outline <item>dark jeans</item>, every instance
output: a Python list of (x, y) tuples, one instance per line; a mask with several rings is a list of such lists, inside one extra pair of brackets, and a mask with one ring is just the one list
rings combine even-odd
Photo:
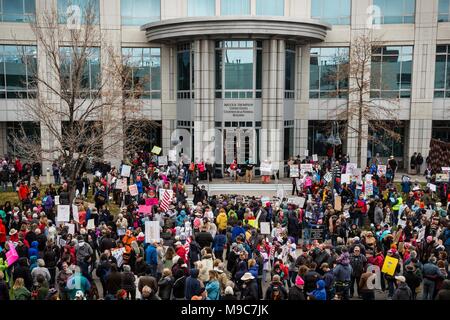
[(352, 296), (354, 295), (355, 287), (355, 281), (356, 283), (356, 292), (359, 297), (359, 292), (358, 287), (361, 276), (360, 275), (358, 276), (353, 276), (351, 277), (350, 290), (350, 296)]
[(349, 285), (336, 285), (336, 293), (341, 295), (343, 300), (349, 300)]

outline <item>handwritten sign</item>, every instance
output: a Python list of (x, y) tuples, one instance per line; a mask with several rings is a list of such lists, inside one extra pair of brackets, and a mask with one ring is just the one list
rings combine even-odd
[(57, 221), (60, 222), (69, 222), (70, 220), (70, 206), (68, 205), (58, 205), (57, 210)]
[(349, 174), (353, 175), (353, 170), (357, 169), (357, 164), (355, 163), (347, 163), (346, 166), (346, 173)]
[(139, 205), (139, 207), (138, 212), (146, 214), (150, 214), (152, 209), (152, 206), (143, 205)]
[(332, 174), (331, 172), (327, 172), (324, 176), (324, 180), (328, 183), (332, 180)]
[(121, 174), (122, 177), (130, 177), (131, 171), (131, 166), (127, 165), (122, 165)]
[(161, 147), (155, 146), (154, 146), (151, 151), (151, 153), (158, 155), (161, 153), (162, 149)]
[(176, 150), (169, 150), (168, 153), (168, 160), (172, 162), (176, 162), (177, 158)]
[(95, 220), (93, 219), (89, 219), (87, 225), (87, 229), (89, 230), (93, 229), (91, 230), (95, 230)]
[(76, 221), (77, 223), (81, 222), (79, 220), (79, 217), (78, 206), (74, 205), (72, 205), (72, 210), (74, 221)]
[(432, 192), (436, 192), (436, 185), (434, 184), (428, 183), (427, 185)]
[(8, 264), (8, 266), (12, 266), (19, 258), (18, 254), (12, 241), (8, 241), (9, 251), (6, 252), (6, 260)]
[(160, 228), (159, 221), (145, 221), (145, 239), (146, 243), (150, 243), (153, 241), (159, 241), (160, 239)]
[(312, 157), (312, 158), (314, 162), (318, 162), (318, 155), (317, 154), (313, 154)]
[(305, 157), (308, 157), (309, 155), (309, 150), (305, 149), (304, 154)]
[(75, 224), (69, 223), (67, 223), (64, 225), (68, 227), (68, 233), (74, 235), (75, 233)]
[(371, 181), (365, 181), (365, 195), (368, 196), (372, 196), (373, 194), (373, 182)]
[(378, 176), (382, 176), (386, 175), (387, 169), (386, 165), (378, 165), (377, 168), (377, 174)]
[(261, 222), (260, 225), (261, 234), (267, 234), (267, 235), (271, 233), (270, 230), (270, 222)]
[(59, 205), (60, 203), (59, 199), (60, 201), (60, 196), (56, 195), (58, 196), (55, 196), (55, 205)]
[(344, 183), (348, 184), (350, 183), (350, 179), (351, 175), (349, 174), (341, 174), (341, 184), (345, 184)]
[(159, 156), (158, 159), (158, 164), (159, 166), (163, 166), (168, 165), (168, 161), (167, 156)]
[(291, 165), (290, 168), (290, 177), (292, 178), (299, 177), (299, 169), (298, 165)]
[(267, 162), (262, 162), (260, 167), (261, 175), (271, 175), (272, 173), (272, 167), (271, 163)]
[(301, 164), (300, 167), (301, 174), (303, 175), (308, 172), (312, 172), (313, 171), (313, 167), (312, 164)]
[(129, 187), (129, 191), (131, 196), (136, 196), (140, 193), (138, 193), (138, 189), (136, 184), (131, 185)]
[(335, 210), (340, 211), (342, 210), (342, 200), (341, 196), (336, 196), (334, 200), (334, 208)]

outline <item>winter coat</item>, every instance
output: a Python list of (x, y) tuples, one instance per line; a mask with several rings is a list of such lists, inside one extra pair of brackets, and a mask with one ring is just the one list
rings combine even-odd
[(156, 247), (152, 245), (148, 245), (148, 246), (145, 251), (145, 259), (147, 264), (150, 265), (157, 265), (158, 261), (157, 256), (157, 252)]
[(136, 290), (135, 279), (135, 275), (131, 272), (126, 272), (122, 273), (122, 281), (121, 288), (127, 291), (128, 292)]
[(216, 222), (219, 230), (222, 230), (226, 229), (227, 225), (228, 218), (227, 217), (226, 213), (222, 211), (223, 212), (220, 212), (216, 219)]
[(360, 254), (361, 255), (351, 255), (350, 258), (350, 262), (352, 269), (352, 275), (356, 277), (360, 277), (365, 271), (367, 263), (367, 258), (364, 256)]
[(208, 282), (208, 283), (205, 288), (207, 292), (207, 300), (219, 300), (220, 298), (220, 285), (218, 281), (216, 280)]
[(28, 251), (28, 255), (30, 259), (32, 256), (36, 256), (37, 258), (38, 254), (38, 243), (39, 245), (38, 241), (33, 241), (31, 244), (31, 246)]
[(305, 290), (301, 289), (295, 285), (289, 289), (288, 298), (288, 300), (306, 300), (305, 298), (304, 291)]
[(254, 301), (258, 300), (258, 288), (257, 283), (255, 279), (254, 279), (249, 282), (245, 283), (241, 295), (241, 300), (250, 300)]
[(450, 280), (446, 279), (448, 280), (444, 280), (442, 288), (438, 292), (436, 296), (435, 300), (450, 300)]
[(227, 240), (225, 235), (221, 234), (216, 234), (216, 236), (214, 238), (213, 244), (213, 248), (214, 252), (218, 252), (223, 251)]
[(412, 300), (412, 292), (411, 290), (405, 282), (400, 282), (398, 288), (396, 289), (392, 298), (392, 300)]
[(210, 247), (212, 242), (213, 242), (213, 238), (211, 234), (211, 233), (203, 231), (198, 233), (197, 234), (195, 238), (198, 244), (200, 245), (201, 249), (202, 249), (205, 247)]
[(335, 277), (336, 282), (350, 282), (352, 273), (352, 269), (351, 265), (347, 264), (341, 264), (343, 263), (339, 264), (333, 269), (333, 273)]
[(185, 299), (187, 300), (191, 300), (192, 296), (197, 295), (201, 292), (200, 291), (201, 285), (199, 279), (198, 281), (199, 270), (197, 269), (191, 269), (190, 274), (190, 276), (186, 279), (185, 286)]
[(315, 300), (326, 300), (325, 282), (323, 280), (319, 280), (318, 282), (317, 280), (317, 289), (308, 294)]
[(160, 279), (158, 283), (159, 291), (158, 289), (158, 294), (162, 301), (163, 300), (170, 300), (172, 288), (174, 281), (173, 277), (169, 276), (167, 276), (165, 277)]
[(108, 276), (106, 278), (106, 290), (107, 294), (116, 295), (117, 291), (121, 289), (122, 283), (122, 276), (120, 272), (110, 272)]

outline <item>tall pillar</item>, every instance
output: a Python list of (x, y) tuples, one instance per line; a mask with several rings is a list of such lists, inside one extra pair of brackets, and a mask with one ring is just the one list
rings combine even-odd
[(168, 150), (172, 148), (171, 141), (171, 135), (176, 127), (176, 45), (162, 45), (161, 48), (161, 102), (161, 113), (162, 125), (161, 129), (162, 139), (162, 154), (166, 155), (168, 154)]
[(309, 108), (309, 83), (310, 75), (309, 77), (310, 59), (310, 45), (304, 45), (302, 46), (297, 46), (296, 51), (295, 68), (296, 72), (295, 77), (295, 98), (294, 141), (294, 155), (304, 155), (304, 150), (308, 148), (308, 130)]
[(412, 81), (411, 104), (411, 108), (409, 128), (408, 151), (405, 161), (408, 169), (410, 168), (409, 161), (414, 152), (420, 152), (425, 159), (428, 155), (432, 131), (432, 122), (434, 86), (437, 28), (437, 1), (416, 0), (415, 33), (413, 59)]

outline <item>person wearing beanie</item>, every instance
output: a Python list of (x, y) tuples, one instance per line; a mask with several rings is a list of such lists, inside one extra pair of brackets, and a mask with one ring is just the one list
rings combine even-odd
[(295, 280), (295, 285), (290, 288), (288, 294), (288, 300), (306, 300), (304, 293), (304, 281), (301, 276), (297, 275), (296, 279)]
[(333, 273), (335, 277), (335, 284), (336, 292), (342, 296), (344, 300), (349, 300), (350, 289), (350, 285), (352, 272), (352, 267), (350, 264), (349, 255), (347, 251), (344, 251), (341, 255), (337, 260), (337, 266), (333, 269)]

